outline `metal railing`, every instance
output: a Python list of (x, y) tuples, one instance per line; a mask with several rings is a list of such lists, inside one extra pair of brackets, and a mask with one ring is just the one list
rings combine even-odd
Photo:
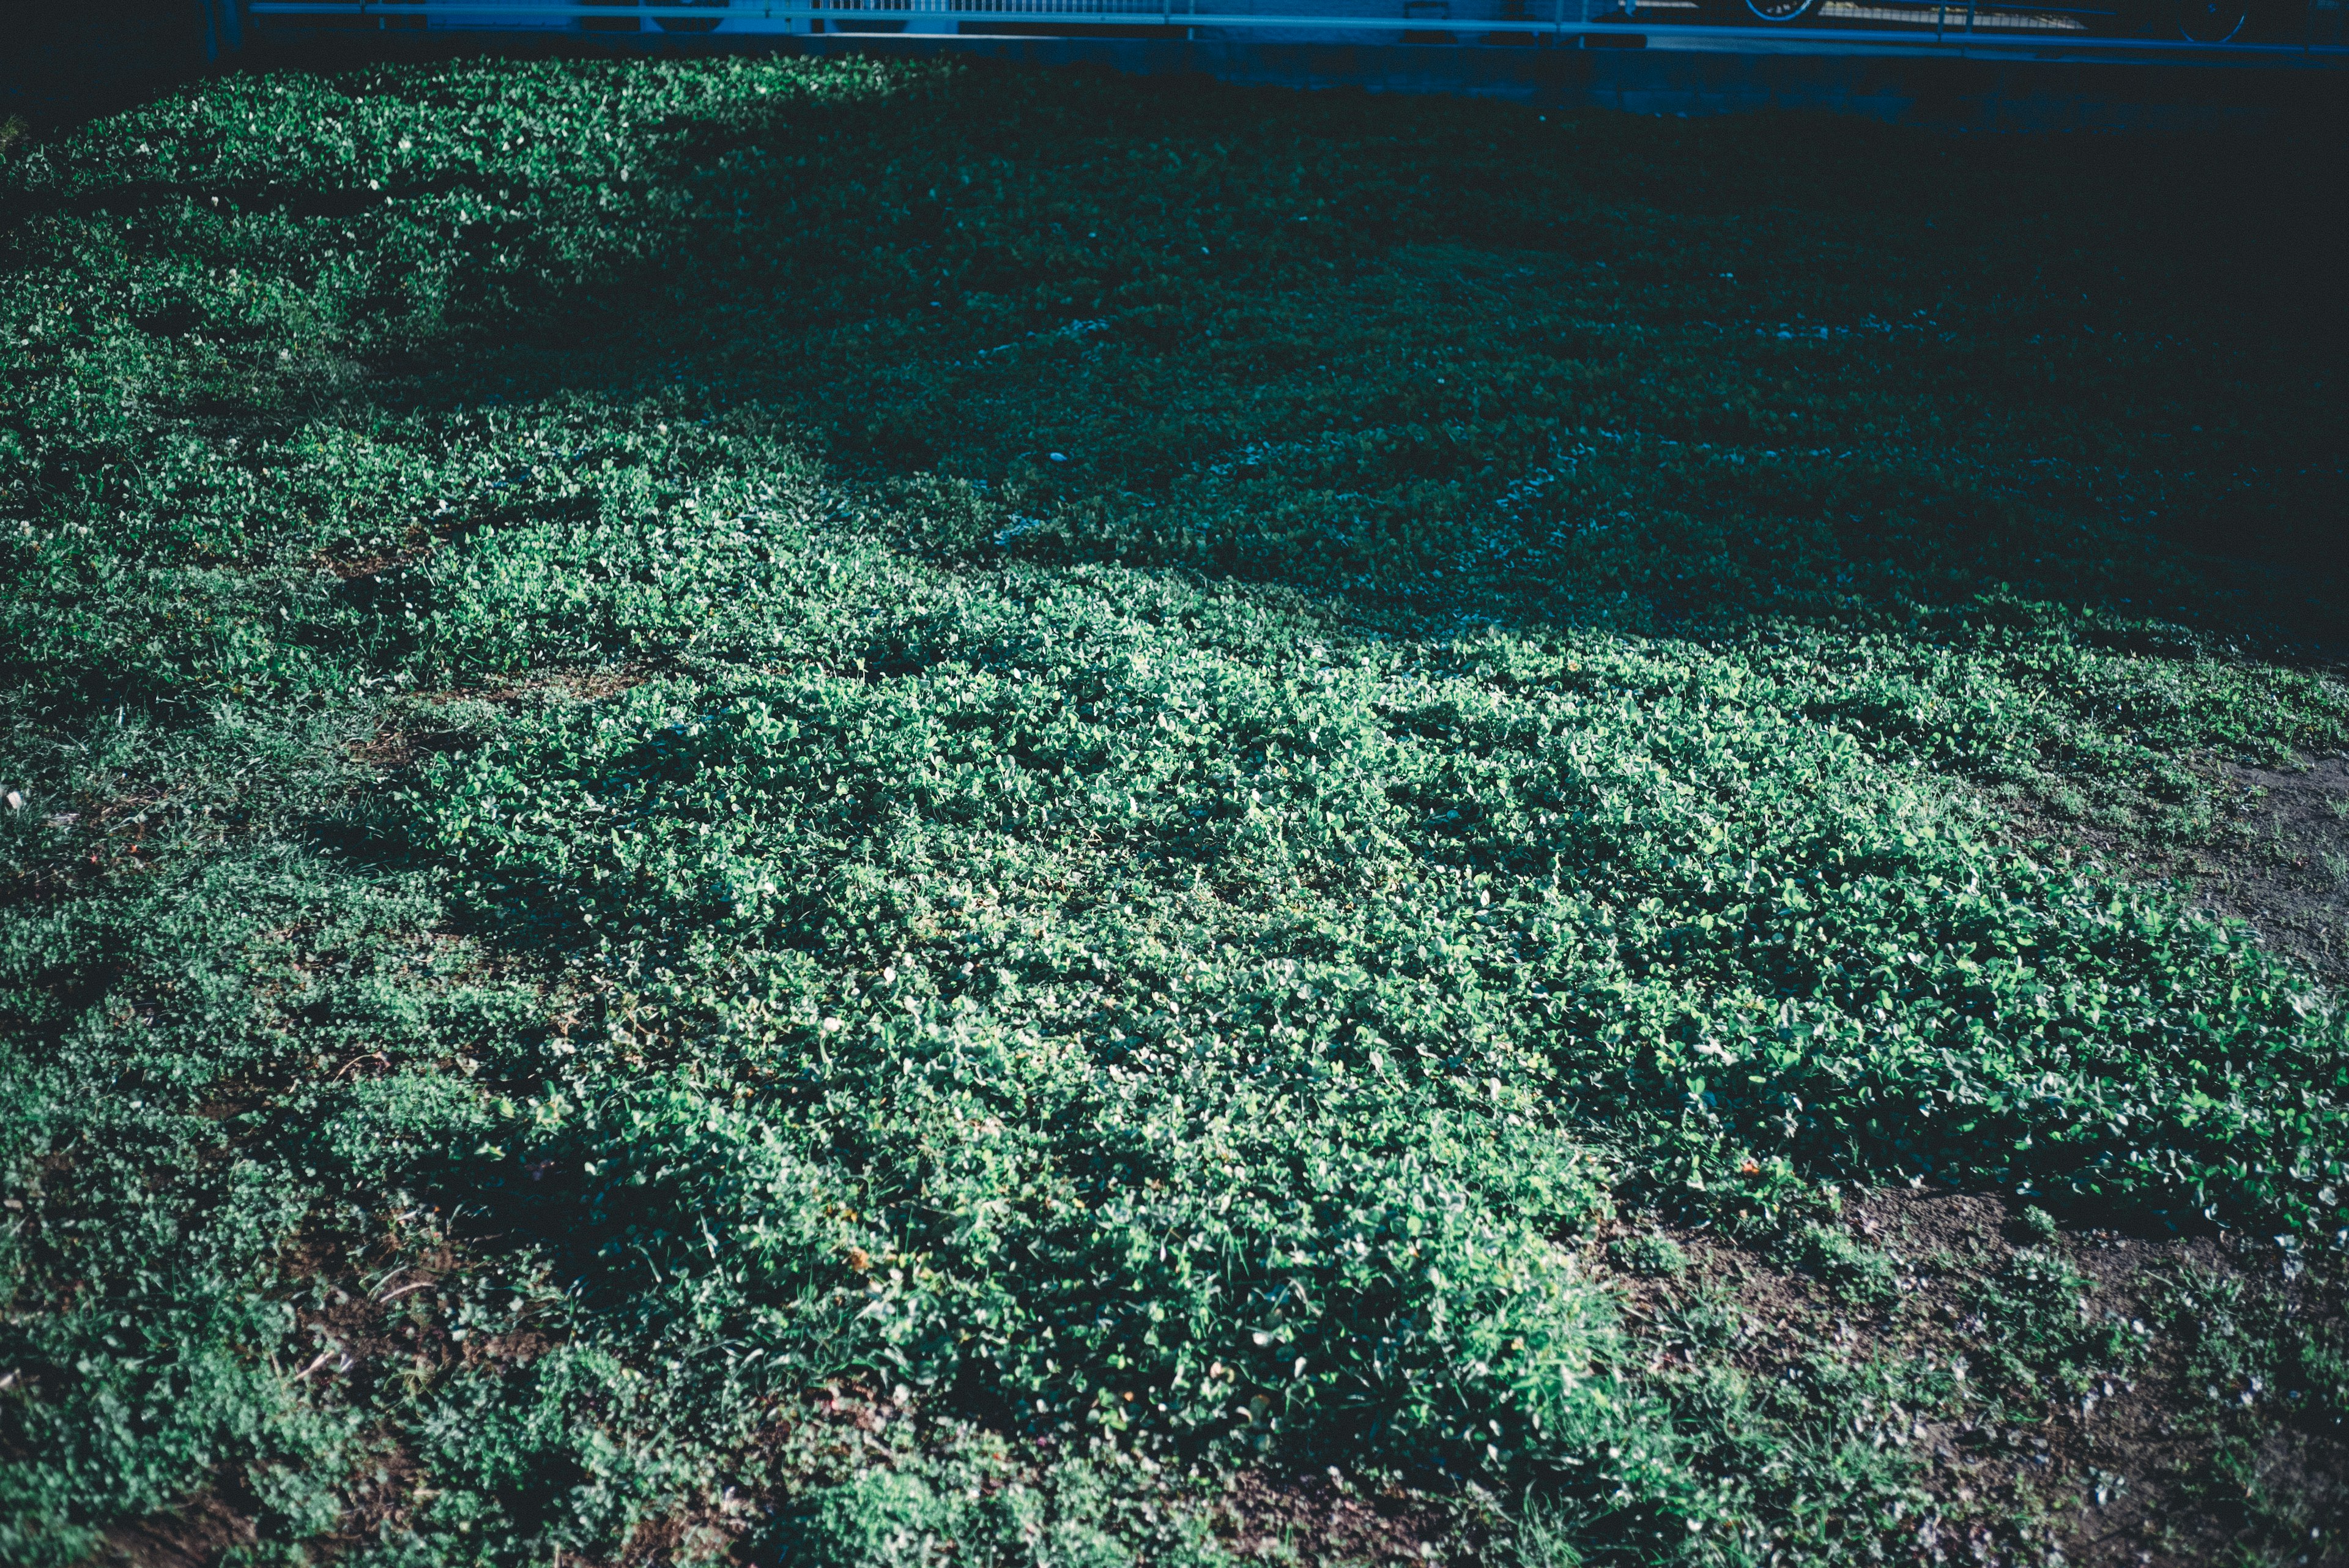
[[(730, 0), (677, 3), (635, 0), (250, 0), (244, 10), (258, 26), (412, 29), (613, 31), (732, 36), (809, 34), (834, 27), (944, 34), (983, 32), (988, 23), (1015, 25), (1027, 34), (1058, 26), (1096, 31), (1104, 25), (1182, 29), (1185, 35), (1277, 32), (1293, 37), (1442, 36), (1458, 39), (1502, 36), (1512, 42), (1641, 41), (1647, 47), (1900, 53), (1969, 50), (2124, 53), (2142, 57), (2284, 55), (2349, 56), (2342, 0), (2310, 0), (2300, 36), (2216, 44), (2112, 35), (2084, 25), (2077, 11), (1967, 0), (1936, 0), (1903, 6), (1878, 0), (1830, 0), (1826, 20), (1847, 11), (1857, 26), (1764, 25), (1665, 20), (1658, 5), (1629, 21), (1597, 19), (1615, 0), (1388, 0), (1389, 8), (1371, 11), (1377, 0), (1324, 0), (1330, 9), (1312, 9), (1316, 0), (1266, 0), (1272, 11), (1241, 10), (1230, 0)], [(1891, 14), (1915, 19), (1889, 26)], [(1671, 6), (1676, 19), (1693, 8)]]

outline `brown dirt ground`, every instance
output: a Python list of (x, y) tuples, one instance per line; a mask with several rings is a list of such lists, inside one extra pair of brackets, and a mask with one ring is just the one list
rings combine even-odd
[[(2216, 1438), (2182, 1415), (2188, 1403), (2178, 1384), (2185, 1347), (2158, 1333), (2144, 1364), (2107, 1377), (2080, 1405), (2054, 1401), (2000, 1429), (1972, 1421), (1923, 1423), (1913, 1438), (1929, 1459), (1921, 1482), (1947, 1511), (1933, 1549), (1920, 1547), (1918, 1562), (2014, 1562), (2021, 1543), (2003, 1536), (1996, 1522), (2036, 1499), (2072, 1500), (2053, 1511), (2060, 1561), (2070, 1568), (2194, 1568), (2232, 1559), (2233, 1531), (2203, 1500)], [(2023, 1239), (2007, 1202), (1992, 1196), (1888, 1189), (1851, 1204), (1843, 1217), (1859, 1239), (1890, 1252), (1901, 1268), (1899, 1301), (1879, 1313), (1842, 1302), (1820, 1282), (1720, 1234), (1668, 1230), (1690, 1258), (1680, 1281), (1625, 1278), (1626, 1315), (1635, 1330), (1700, 1284), (1731, 1285), (1750, 1333), (1733, 1357), (1747, 1374), (1767, 1378), (1828, 1345), (1857, 1354), (1965, 1354), (1969, 1286), (1998, 1271)], [(2154, 1323), (2153, 1283), (2182, 1266), (2261, 1282), (2276, 1291), (2295, 1318), (2341, 1317), (2345, 1301), (2340, 1271), (2304, 1270), (2287, 1281), (2279, 1251), (2261, 1238), (2144, 1235), (2095, 1229), (2064, 1231), (2052, 1245), (2095, 1284), (2095, 1309)], [(2349, 1474), (2349, 1440), (2297, 1440), (2282, 1412), (2263, 1459), (2265, 1484), (2288, 1492), (2329, 1489), (2337, 1511)], [(2302, 1563), (2340, 1561), (2313, 1551)]]
[(109, 1531), (97, 1563), (111, 1568), (119, 1563), (133, 1568), (208, 1568), (235, 1548), (250, 1548), (257, 1542), (252, 1516), (230, 1498), (214, 1491), (199, 1496), (179, 1509)]
[(353, 759), (387, 773), (406, 771), (431, 754), (470, 748), (483, 738), (477, 729), (449, 722), (452, 705), (473, 701), (510, 710), (528, 705), (595, 701), (614, 696), (644, 683), (656, 672), (648, 666), (629, 664), (538, 671), (516, 681), (411, 695), (394, 705), (375, 734), (349, 748)]
[(2349, 756), (2320, 756), (2291, 769), (2267, 769), (2216, 759), (2202, 765), (2220, 800), (2218, 830), (2207, 844), (2170, 846), (2055, 813), (2042, 803), (2024, 801), (2009, 806), (2015, 839), (2094, 857), (2150, 881), (2185, 881), (2196, 903), (2214, 916), (2243, 919), (2271, 950), (2299, 961), (2335, 988), (2349, 982)]
[(2336, 982), (2349, 979), (2349, 757), (2331, 756), (2313, 760), (2304, 771), (2276, 771), (2230, 764), (2226, 772), (2236, 791), (2236, 818), (2245, 847), (2223, 858), (2199, 877), (2211, 906), (2243, 917), (2274, 947), (2299, 956)]
[(1422, 1561), (1447, 1531), (1448, 1512), (1433, 1499), (1397, 1487), (1366, 1490), (1335, 1469), (1292, 1476), (1267, 1469), (1245, 1473), (1236, 1483), (1224, 1502), (1225, 1546), (1239, 1553), (1309, 1568)]

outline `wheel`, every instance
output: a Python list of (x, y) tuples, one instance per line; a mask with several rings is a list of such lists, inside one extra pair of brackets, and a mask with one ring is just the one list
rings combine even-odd
[(1744, 0), (1744, 8), (1752, 17), (1767, 24), (1777, 25), (1791, 25), (1813, 17), (1820, 7), (1823, 0)]
[(2209, 45), (2222, 44), (2234, 39), (2243, 32), (2249, 18), (2249, 8), (2244, 0), (2179, 0), (2178, 15), (2178, 34), (2189, 42)]

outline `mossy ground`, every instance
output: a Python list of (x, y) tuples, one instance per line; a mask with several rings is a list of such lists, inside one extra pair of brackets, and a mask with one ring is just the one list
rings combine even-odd
[[(0, 1554), (9, 1561), (1081, 1563), (1429, 1557), (1526, 1563), (2337, 1559), (2349, 1361), (2339, 1296), (2349, 1057), (2321, 872), (2349, 707), (2341, 669), (2339, 315), (2318, 188), (2272, 147), (1934, 140), (1844, 122), (1679, 123), (852, 60), (461, 63), (231, 77), (6, 153), (0, 325), (0, 604), (5, 1318), (0, 1322)], [(2263, 839), (2251, 787), (2292, 807)]]

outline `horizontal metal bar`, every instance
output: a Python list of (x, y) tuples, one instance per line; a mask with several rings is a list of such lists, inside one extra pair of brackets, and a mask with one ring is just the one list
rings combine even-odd
[(1785, 45), (1809, 42), (1893, 52), (1947, 53), (1992, 49), (2254, 56), (2349, 57), (2349, 47), (2249, 44), (2213, 45), (2057, 33), (1951, 34), (1943, 38), (1920, 31), (1624, 22), (1596, 24), (1547, 19), (1186, 12), (1153, 5), (1146, 9), (1012, 9), (997, 0), (978, 0), (986, 9), (941, 3), (922, 6), (826, 5), (819, 0), (737, 0), (730, 7), (641, 2), (634, 5), (533, 3), (530, 0), (250, 0), (248, 15), (289, 17), (529, 19), (549, 23), (587, 20), (668, 19), (718, 24), (717, 31), (737, 36), (786, 31), (812, 21), (990, 21), (1088, 26), (1120, 23), (1237, 29), (1284, 28), (1337, 32), (1432, 32), (1612, 37), (1639, 34), (1653, 47), (1715, 41)]

